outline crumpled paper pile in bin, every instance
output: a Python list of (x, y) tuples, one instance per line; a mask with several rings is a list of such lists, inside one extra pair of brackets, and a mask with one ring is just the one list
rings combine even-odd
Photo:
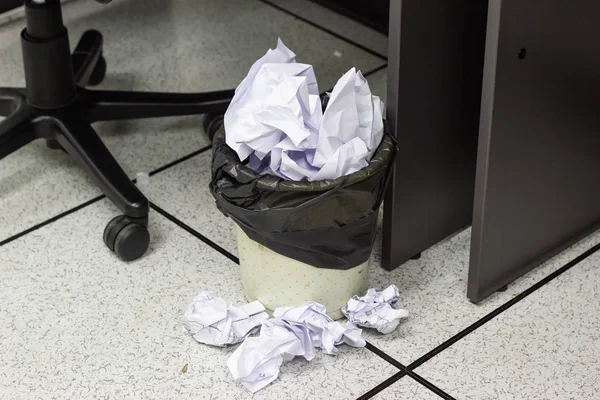
[(246, 77), (237, 88), (224, 120), (227, 145), (235, 151), (242, 162), (248, 160), (247, 166), (260, 174), (270, 174), (292, 181), (334, 179), (357, 171), (367, 166), (380, 143), (384, 134), (383, 115), (383, 104), (379, 98), (372, 95), (367, 80), (354, 67), (340, 78), (330, 95), (326, 109), (323, 113), (317, 81), (313, 66), (296, 62), (296, 55), (278, 39), (277, 49), (271, 49), (261, 58), (254, 63)]

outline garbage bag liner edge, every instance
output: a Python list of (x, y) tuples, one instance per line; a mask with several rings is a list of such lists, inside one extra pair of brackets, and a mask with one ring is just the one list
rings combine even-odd
[(245, 166), (234, 151), (225, 144), (225, 133), (222, 127), (213, 139), (212, 180), (209, 187), (219, 209), (223, 214), (232, 218), (251, 239), (280, 254), (319, 268), (344, 270), (352, 268), (368, 260), (375, 241), (378, 211), (383, 198), (396, 151), (396, 142), (387, 132), (368, 166), (352, 174), (333, 180), (306, 182), (295, 182), (268, 175), (259, 175)]

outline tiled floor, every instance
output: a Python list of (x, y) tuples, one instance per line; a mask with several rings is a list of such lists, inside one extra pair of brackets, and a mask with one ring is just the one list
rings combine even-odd
[[(210, 153), (201, 126), (202, 116), (148, 121), (97, 124), (96, 128), (127, 172), (160, 170), (143, 189), (155, 206), (151, 216), (152, 247), (141, 260), (122, 264), (104, 246), (100, 236), (107, 221), (118, 212), (67, 156), (35, 142), (0, 162), (0, 399), (147, 399), (278, 399), (366, 399), (595, 399), (600, 388), (599, 286), (599, 255), (593, 254), (579, 263), (569, 263), (600, 241), (600, 232), (594, 233), (477, 306), (465, 297), (470, 235), (469, 229), (434, 246), (420, 257), (389, 273), (380, 268), (379, 245), (376, 249), (370, 272), (370, 286), (399, 285), (402, 306), (412, 313), (390, 336), (365, 332), (369, 345), (366, 349), (343, 348), (337, 357), (321, 356), (309, 363), (298, 360), (285, 364), (278, 380), (253, 396), (232, 380), (225, 364), (232, 349), (220, 350), (197, 344), (182, 333), (181, 318), (189, 298), (206, 288), (235, 303), (244, 302), (236, 261), (237, 252), (231, 221), (220, 215), (206, 187), (210, 177)], [(243, 77), (249, 65), (281, 36), (302, 60), (314, 64), (323, 91), (329, 89), (340, 75), (355, 64), (368, 76), (373, 92), (386, 98), (386, 37), (304, 0), (250, 0), (120, 0), (107, 6), (81, 0), (65, 5), (65, 15), (73, 40), (86, 28), (103, 29), (110, 72), (102, 87), (120, 89), (200, 91), (234, 87)], [(18, 37), (22, 20), (0, 27), (0, 85), (23, 85)]]

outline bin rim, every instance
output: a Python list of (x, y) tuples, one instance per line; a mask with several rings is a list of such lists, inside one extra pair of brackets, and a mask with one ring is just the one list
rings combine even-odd
[(249, 168), (239, 160), (238, 154), (226, 144), (224, 126), (221, 126), (213, 138), (213, 153), (219, 147), (224, 146), (225, 148), (221, 150), (227, 154), (227, 162), (222, 170), (229, 176), (239, 182), (247, 182), (254, 181), (258, 189), (266, 191), (278, 192), (285, 191), (301, 191), (305, 192), (309, 191), (316, 192), (326, 191), (356, 183), (361, 181), (375, 174), (382, 169), (387, 168), (390, 161), (393, 157), (396, 149), (396, 142), (390, 134), (386, 130), (381, 142), (367, 166), (351, 174), (334, 179), (329, 179), (317, 181), (289, 181), (273, 175), (261, 175)]

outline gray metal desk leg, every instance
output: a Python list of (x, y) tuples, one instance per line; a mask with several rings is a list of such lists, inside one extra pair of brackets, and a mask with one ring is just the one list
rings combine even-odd
[(391, 184), (385, 200), (382, 261), (385, 268), (391, 270), (454, 232), (471, 224), (476, 155), (487, 5), (485, 1), (411, 0), (392, 0), (390, 11), (387, 118), (392, 132), (398, 140), (400, 149), (397, 157)]

